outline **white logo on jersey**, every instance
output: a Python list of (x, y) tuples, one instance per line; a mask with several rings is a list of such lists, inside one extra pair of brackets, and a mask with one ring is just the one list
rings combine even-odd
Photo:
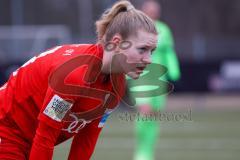
[(57, 122), (61, 122), (67, 112), (72, 106), (73, 104), (66, 101), (60, 97), (56, 95), (55, 94), (45, 109), (43, 113), (54, 120), (59, 121)]
[(68, 55), (72, 55), (72, 54), (74, 51), (74, 49), (68, 49), (68, 51), (67, 49), (63, 55), (67, 56)]

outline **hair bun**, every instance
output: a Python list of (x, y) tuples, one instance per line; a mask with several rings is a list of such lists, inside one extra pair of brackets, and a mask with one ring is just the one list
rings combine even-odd
[(130, 11), (135, 9), (136, 8), (132, 5), (128, 5), (127, 7), (127, 11)]

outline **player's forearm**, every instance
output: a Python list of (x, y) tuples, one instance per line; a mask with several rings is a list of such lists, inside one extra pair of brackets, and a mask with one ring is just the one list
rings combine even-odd
[(68, 160), (89, 160), (93, 152), (95, 146), (95, 142), (90, 140), (89, 138), (83, 136), (83, 135), (80, 134), (75, 136), (72, 142), (71, 148), (68, 158)]
[(89, 160), (91, 157), (93, 153), (99, 134), (101, 130), (101, 128), (98, 128), (98, 127), (100, 120), (96, 120), (84, 128), (83, 129), (83, 130), (76, 135), (74, 137), (72, 142), (71, 149), (69, 155), (68, 160)]
[(37, 160), (35, 159), (42, 160), (52, 160), (53, 153), (54, 147), (59, 131), (55, 129), (48, 126), (42, 122), (40, 122), (34, 138), (30, 154), (29, 160)]
[[(53, 152), (53, 148), (47, 148), (44, 146), (38, 143), (34, 142), (32, 146), (32, 147), (29, 160), (52, 160)], [(41, 139), (40, 137), (39, 140)]]

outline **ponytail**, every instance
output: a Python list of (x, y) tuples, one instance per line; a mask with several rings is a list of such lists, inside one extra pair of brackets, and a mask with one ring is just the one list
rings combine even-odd
[(117, 33), (118, 33), (124, 38), (122, 39), (126, 38), (131, 34), (137, 33), (136, 32), (136, 28), (140, 29), (144, 29), (149, 32), (157, 34), (154, 23), (151, 19), (142, 12), (134, 8), (134, 7), (129, 1), (125, 0), (121, 0), (116, 3), (109, 9), (105, 11), (101, 17), (96, 23), (96, 29), (98, 40), (99, 41), (104, 43), (105, 42), (111, 40), (112, 36)]

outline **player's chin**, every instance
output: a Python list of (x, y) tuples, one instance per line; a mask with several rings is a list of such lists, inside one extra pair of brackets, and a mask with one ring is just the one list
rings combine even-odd
[(127, 75), (131, 78), (135, 80), (138, 79), (139, 79), (141, 73), (133, 72), (129, 72)]

